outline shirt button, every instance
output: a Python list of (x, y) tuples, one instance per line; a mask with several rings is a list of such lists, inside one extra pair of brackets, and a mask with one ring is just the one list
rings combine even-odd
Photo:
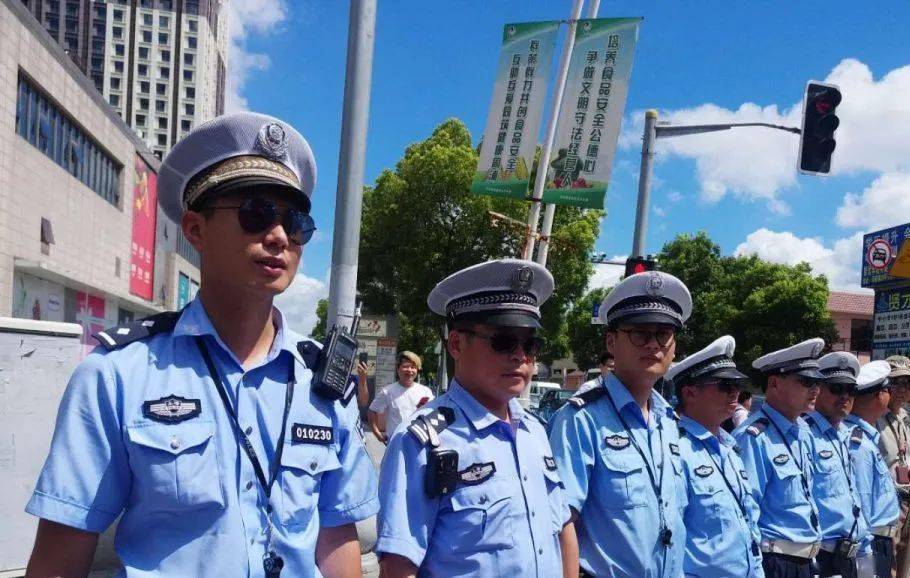
[(252, 483), (253, 482), (249, 481), (248, 482), (246, 485), (246, 490), (248, 490), (249, 491), (252, 487)]
[(180, 445), (180, 442), (175, 435), (171, 439), (170, 443), (170, 447), (175, 450), (179, 449)]
[(247, 435), (249, 435), (252, 433), (253, 429), (251, 426), (248, 426), (245, 431), (246, 436)]
[(310, 467), (310, 469), (315, 471), (318, 465), (318, 463), (314, 461), (315, 462), (311, 462)]
[(538, 554), (541, 555), (543, 554), (543, 549), (541, 548), (538, 549)]
[(535, 517), (536, 513), (535, 515), (535, 511), (532, 510), (531, 512), (531, 516), (534, 517)]
[(523, 476), (523, 480), (526, 481), (528, 480), (528, 476), (526, 474)]
[(487, 501), (487, 496), (481, 496), (480, 500), (479, 501), (481, 504), (485, 504)]

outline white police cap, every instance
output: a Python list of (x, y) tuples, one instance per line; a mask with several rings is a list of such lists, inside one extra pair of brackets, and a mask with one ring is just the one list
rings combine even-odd
[(887, 361), (881, 360), (876, 360), (868, 363), (862, 366), (858, 375), (857, 380), (856, 391), (857, 395), (875, 393), (889, 385), (889, 375), (891, 371), (891, 366)]
[(692, 300), (688, 288), (676, 277), (667, 273), (656, 271), (651, 271), (631, 275), (615, 286), (601, 303), (598, 313), (599, 319), (610, 327), (620, 322), (635, 324), (644, 324), (648, 323), (671, 324), (680, 329), (692, 313)]
[(860, 364), (856, 356), (851, 353), (842, 351), (827, 353), (819, 359), (819, 370), (824, 376), (824, 383), (831, 384), (856, 385), (857, 381), (856, 378), (860, 371)]
[(749, 377), (737, 370), (733, 357), (735, 350), (735, 340), (732, 336), (726, 335), (719, 338), (703, 349), (685, 358), (681, 361), (671, 366), (666, 374), (665, 378), (673, 381), (677, 388), (685, 384), (711, 379), (743, 381)]
[(821, 380), (825, 377), (819, 371), (818, 357), (824, 347), (824, 340), (820, 338), (812, 338), (787, 348), (772, 352), (753, 360), (752, 367), (758, 371), (768, 375), (779, 374), (796, 374), (813, 379)]
[(515, 259), (501, 259), (478, 264), (454, 273), (438, 283), (428, 296), (428, 305), (433, 312), (446, 317), (449, 322), (465, 320), (491, 325), (540, 328), (540, 307), (553, 293), (554, 279), (546, 268), (534, 262)]
[(316, 164), (311, 150), (306, 140), (291, 126), (271, 116), (250, 112), (241, 112), (217, 117), (196, 127), (174, 146), (164, 160), (158, 176), (158, 191), (162, 208), (171, 219), (179, 222), (183, 212), (195, 202), (210, 194), (222, 194), (233, 191), (267, 186), (272, 190), (285, 189), (308, 210), (316, 178)]

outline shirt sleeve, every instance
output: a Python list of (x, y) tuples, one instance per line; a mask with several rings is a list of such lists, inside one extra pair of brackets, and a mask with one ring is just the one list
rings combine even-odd
[(102, 353), (92, 353), (74, 370), (60, 403), (49, 453), (31, 498), (25, 508), (27, 512), (41, 518), (86, 531), (99, 533), (107, 529), (125, 507), (131, 485), (131, 474), (121, 428), (121, 417), (117, 410), (120, 404), (110, 359)]
[(869, 451), (861, 445), (860, 447), (851, 451), (851, 458), (854, 468), (854, 480), (861, 507), (864, 513), (873, 512), (872, 490), (874, 482), (874, 459)]
[(378, 413), (382, 413), (387, 409), (389, 402), (388, 387), (386, 386), (378, 390), (372, 402), (370, 403), (369, 410)]
[(339, 409), (340, 449), (338, 455), (341, 467), (324, 473), (320, 483), (319, 500), (320, 524), (324, 527), (335, 527), (363, 520), (377, 513), (378, 509), (377, 488), (378, 484), (376, 469), (366, 451), (359, 423), (358, 407), (354, 402), (344, 406), (336, 402), (335, 407)]
[(427, 451), (407, 429), (400, 428), (392, 437), (382, 462), (380, 480), (380, 514), (378, 520), (378, 538), (375, 552), (399, 555), (406, 558), (419, 568), (427, 553), (430, 537), (433, 532), (439, 507), (439, 498), (429, 498), (424, 489), (427, 459)]
[(565, 405), (554, 416), (549, 435), (550, 443), (565, 489), (566, 504), (577, 512), (581, 512), (587, 498), (590, 481), (596, 459), (597, 446), (595, 431), (583, 412)]
[(768, 470), (766, 461), (762, 458), (761, 443), (757, 436), (753, 436), (743, 429), (735, 438), (740, 448), (743, 465), (749, 479), (751, 492), (756, 503), (760, 506), (763, 500), (764, 490), (768, 482), (770, 475)]

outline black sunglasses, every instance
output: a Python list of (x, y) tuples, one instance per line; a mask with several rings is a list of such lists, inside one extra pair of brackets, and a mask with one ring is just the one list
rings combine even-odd
[(250, 197), (243, 200), (239, 206), (205, 206), (203, 210), (228, 209), (236, 209), (238, 213), (238, 219), (242, 229), (249, 234), (260, 234), (280, 222), (288, 236), (301, 245), (306, 244), (311, 238), (316, 229), (314, 221), (308, 213), (295, 208), (280, 206), (269, 200), (256, 197)]
[(535, 335), (529, 336), (523, 339), (513, 334), (507, 333), (498, 333), (488, 336), (468, 329), (464, 329), (459, 331), (482, 339), (488, 341), (492, 350), (497, 353), (506, 354), (514, 353), (520, 345), (525, 354), (530, 357), (536, 357), (543, 347), (545, 342), (542, 338)]
[(740, 391), (740, 384), (736, 380), (722, 379), (717, 380), (713, 380), (698, 382), (694, 385), (701, 387), (705, 387), (715, 385), (722, 393), (729, 394)]
[(847, 384), (826, 384), (827, 388), (832, 395), (839, 396), (843, 395), (854, 396), (855, 394), (855, 386)]
[(637, 328), (631, 329), (619, 329), (619, 331), (627, 334), (630, 342), (637, 347), (642, 347), (650, 343), (652, 337), (655, 339), (660, 347), (666, 347), (675, 335), (676, 330), (668, 327), (659, 329), (655, 331), (651, 331)]

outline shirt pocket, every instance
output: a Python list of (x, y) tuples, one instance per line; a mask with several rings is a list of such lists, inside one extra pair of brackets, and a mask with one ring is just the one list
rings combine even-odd
[(893, 484), (889, 468), (879, 453), (873, 458), (876, 480), (877, 495), (881, 496), (886, 495), (892, 492)]
[(601, 487), (602, 495), (601, 502), (609, 509), (622, 510), (646, 506), (650, 482), (647, 472), (639, 456), (632, 449), (620, 450), (607, 448), (602, 451), (602, 458), (604, 466)]
[(225, 496), (220, 473), (220, 462), (217, 445), (212, 439), (215, 433), (214, 422), (194, 421), (174, 424), (144, 423), (127, 427), (128, 449), (133, 476), (133, 493), (150, 511), (183, 512), (189, 509), (214, 508), (225, 508)]
[(314, 511), (318, 506), (320, 481), (323, 474), (341, 467), (334, 446), (330, 445), (296, 444), (286, 444), (282, 455), (280, 476), (281, 498), (282, 499), (280, 517), (282, 524), (287, 527), (304, 526), (310, 522)]
[(703, 536), (719, 536), (724, 530), (726, 525), (721, 505), (725, 500), (722, 494), (724, 490), (723, 481), (717, 479), (716, 470), (713, 475), (703, 478), (694, 473), (690, 476), (692, 496), (688, 506), (687, 526)]
[(799, 505), (805, 502), (806, 498), (802, 483), (801, 473), (791, 458), (785, 465), (774, 465), (775, 476), (778, 482), (775, 484), (774, 493), (781, 505), (786, 506), (794, 506)]
[(845, 493), (845, 485), (843, 477), (837, 467), (836, 456), (830, 456), (826, 458), (816, 455), (814, 463), (815, 465), (815, 484), (819, 490), (820, 498), (840, 496)]
[(513, 531), (513, 496), (504, 483), (487, 482), (476, 486), (467, 486), (461, 487), (451, 494), (450, 502), (451, 512), (445, 514), (450, 518), (444, 525), (452, 531), (447, 537), (453, 552), (467, 554), (480, 551), (492, 551), (512, 548), (514, 544)]
[(564, 524), (567, 520), (568, 512), (565, 499), (564, 486), (559, 475), (557, 470), (551, 470), (545, 467), (543, 472), (545, 477), (552, 524), (554, 533), (560, 533)]

